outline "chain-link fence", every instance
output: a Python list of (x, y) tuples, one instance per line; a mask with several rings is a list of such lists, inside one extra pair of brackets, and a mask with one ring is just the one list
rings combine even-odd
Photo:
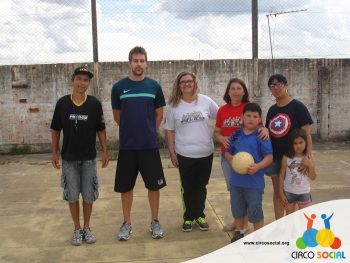
[[(143, 45), (148, 52), (150, 60), (221, 59), (252, 58), (252, 0), (151, 0), (147, 1), (135, 0), (97, 0), (97, 17), (99, 61), (126, 61), (129, 50), (136, 45)], [(4, 0), (0, 12), (1, 35), (0, 40), (0, 65), (84, 62), (93, 61), (93, 51), (91, 5), (91, 0), (26, 0), (20, 1)], [(345, 58), (350, 56), (350, 17), (350, 1), (337, 1), (337, 6), (332, 0), (258, 0), (258, 58), (310, 58), (327, 57)]]

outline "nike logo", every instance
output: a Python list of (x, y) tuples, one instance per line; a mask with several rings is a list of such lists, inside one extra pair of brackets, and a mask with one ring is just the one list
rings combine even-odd
[(130, 91), (130, 89), (128, 90), (123, 90), (123, 93), (126, 93)]

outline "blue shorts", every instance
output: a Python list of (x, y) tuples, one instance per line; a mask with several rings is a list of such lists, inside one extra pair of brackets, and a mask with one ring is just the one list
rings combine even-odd
[(264, 191), (263, 189), (259, 189), (245, 188), (234, 186), (231, 185), (231, 208), (232, 214), (234, 218), (242, 218), (248, 215), (248, 219), (252, 224), (259, 222), (264, 219), (263, 211), (262, 206), (262, 198)]
[(93, 160), (79, 161), (72, 161), (62, 160), (62, 165), (61, 186), (63, 189), (63, 199), (69, 202), (69, 203), (73, 203), (79, 200), (80, 192), (85, 203), (93, 203), (97, 199), (99, 195), (98, 188), (99, 187), (97, 175), (96, 161), (94, 158)]
[(271, 177), (278, 176), (279, 176), (280, 172), (281, 164), (281, 160), (273, 160), (273, 161), (266, 169), (265, 173), (266, 175)]
[(288, 203), (292, 204), (305, 205), (309, 204), (312, 202), (312, 198), (310, 193), (298, 194), (296, 194), (284, 191), (284, 193), (288, 201)]

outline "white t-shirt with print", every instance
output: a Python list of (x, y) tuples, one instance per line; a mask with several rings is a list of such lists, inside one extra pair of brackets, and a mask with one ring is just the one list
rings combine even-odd
[(309, 193), (310, 191), (310, 182), (309, 177), (305, 174), (301, 173), (298, 169), (300, 165), (302, 160), (305, 157), (297, 157), (291, 158), (287, 157), (287, 162), (286, 173), (284, 183), (284, 190), (291, 193), (296, 194), (300, 194)]
[(163, 128), (167, 130), (175, 131), (175, 151), (182, 156), (193, 158), (199, 158), (208, 156), (214, 152), (214, 146), (212, 138), (212, 132), (209, 126), (209, 119), (215, 119), (218, 110), (218, 106), (210, 97), (200, 94), (198, 96), (198, 100), (190, 103), (181, 100), (177, 107), (174, 107), (170, 105), (167, 106), (167, 110)]

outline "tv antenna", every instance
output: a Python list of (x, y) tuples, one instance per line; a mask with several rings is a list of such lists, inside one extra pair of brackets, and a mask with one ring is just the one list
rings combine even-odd
[(273, 54), (273, 50), (271, 37), (270, 24), (270, 17), (274, 16), (277, 17), (277, 15), (293, 13), (307, 11), (307, 9), (302, 9), (298, 10), (294, 10), (290, 11), (278, 12), (272, 13), (272, 12), (266, 15), (268, 22), (269, 35), (270, 45), (271, 56), (272, 60), (274, 59)]

